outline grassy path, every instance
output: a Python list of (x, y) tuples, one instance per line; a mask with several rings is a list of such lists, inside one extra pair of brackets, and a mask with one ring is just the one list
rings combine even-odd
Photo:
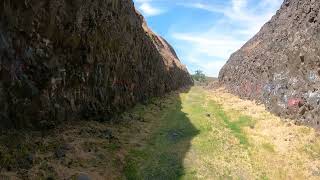
[(313, 130), (306, 127), (299, 127), (285, 122), (265, 111), (262, 106), (258, 106), (249, 101), (244, 101), (221, 90), (209, 91), (195, 86), (187, 93), (180, 94), (180, 98), (167, 99), (168, 106), (158, 115), (161, 124), (155, 128), (146, 144), (141, 147), (132, 150), (127, 157), (128, 161), (125, 171), (127, 179), (320, 179), (320, 170), (319, 156), (320, 152), (320, 142)]
[[(246, 180), (255, 179), (320, 179), (320, 136), (312, 129), (301, 126), (296, 126), (290, 122), (279, 118), (267, 112), (263, 106), (256, 105), (254, 102), (242, 100), (226, 92), (222, 89), (212, 90), (206, 90), (200, 87), (193, 87), (189, 91), (180, 93), (174, 92), (163, 98), (152, 99), (147, 105), (139, 105), (118, 117), (115, 121), (102, 123), (81, 121), (60, 127), (44, 136), (38, 134), (32, 135), (28, 134), (14, 133), (8, 136), (0, 136), (0, 179), (76, 179), (79, 173), (86, 173), (92, 180), (117, 179), (173, 180), (178, 179), (188, 180), (201, 179), (242, 179)], [(15, 150), (18, 142), (20, 148)]]

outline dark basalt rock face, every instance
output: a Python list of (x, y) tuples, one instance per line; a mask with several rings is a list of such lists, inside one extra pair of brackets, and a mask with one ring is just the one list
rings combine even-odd
[(238, 51), (232, 55), (227, 63), (220, 72), (219, 79), (230, 91), (242, 97), (257, 100), (263, 103), (273, 112), (279, 115), (296, 119), (299, 124), (301, 123), (315, 127), (319, 127), (320, 119), (320, 51), (320, 1), (316, 0), (287, 0), (282, 4), (281, 8), (273, 18), (262, 27), (261, 31), (248, 42)]
[(0, 128), (7, 128), (11, 127), (22, 128), (30, 127), (43, 128), (53, 127), (58, 123), (78, 118), (84, 118), (100, 120), (107, 120), (110, 116), (123, 111), (138, 102), (142, 102), (153, 96), (159, 96), (168, 92), (193, 83), (186, 69), (180, 62), (170, 45), (147, 28), (142, 16), (137, 13), (131, 0), (24, 0), (3, 0), (0, 4)]

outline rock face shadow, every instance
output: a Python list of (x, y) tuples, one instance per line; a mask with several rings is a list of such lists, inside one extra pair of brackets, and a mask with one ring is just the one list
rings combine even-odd
[(171, 101), (170, 110), (159, 119), (161, 121), (161, 125), (152, 132), (150, 137), (146, 146), (138, 150), (131, 151), (131, 158), (127, 159), (127, 166), (125, 169), (125, 175), (127, 179), (157, 179), (161, 180), (166, 179), (178, 179), (186, 174), (186, 169), (184, 166), (184, 160), (187, 153), (191, 147), (191, 142), (193, 138), (199, 134), (199, 130), (193, 125), (187, 115), (183, 110), (182, 102), (180, 97), (177, 93)]

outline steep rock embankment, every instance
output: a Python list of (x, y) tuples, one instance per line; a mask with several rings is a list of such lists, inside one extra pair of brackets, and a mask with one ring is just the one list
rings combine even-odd
[(279, 115), (292, 118), (297, 119), (297, 123), (302, 123), (315, 127), (319, 127), (320, 119), (320, 42), (320, 1), (314, 0), (287, 0), (282, 4), (281, 8), (273, 18), (263, 26), (259, 33), (248, 42), (238, 51), (232, 55), (227, 63), (220, 72), (219, 78), (220, 82), (224, 83), (228, 89), (234, 93), (246, 98), (254, 99), (263, 102), (273, 112)]
[(180, 62), (174, 51), (166, 41), (148, 29), (142, 16), (136, 12), (132, 0), (30, 0), (26, 1), (10, 0), (4, 0), (0, 5), (0, 127), (4, 128), (11, 127), (35, 127), (46, 128), (51, 127), (58, 123), (77, 118), (87, 118), (99, 120), (107, 120), (113, 115), (122, 111), (138, 102), (142, 102), (153, 96), (158, 96), (181, 87), (191, 85), (192, 81), (186, 69)]

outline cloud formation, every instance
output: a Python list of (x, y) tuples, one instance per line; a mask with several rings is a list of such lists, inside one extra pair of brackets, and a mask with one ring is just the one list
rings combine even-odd
[(185, 44), (190, 47), (190, 51), (182, 57), (192, 65), (189, 65), (193, 71), (198, 68), (204, 70), (206, 74), (217, 77), (220, 70), (231, 54), (241, 47), (243, 44), (258, 32), (262, 25), (268, 21), (280, 6), (282, 0), (261, 0), (255, 3), (249, 0), (232, 0), (223, 6), (212, 3), (199, 3), (199, 2), (184, 4), (186, 7), (199, 9), (221, 15), (221, 18), (216, 19), (216, 23), (209, 29), (188, 33), (173, 32), (172, 35), (177, 41), (181, 41)]
[[(170, 39), (183, 62), (186, 63), (190, 71), (194, 71), (200, 69), (210, 76), (218, 76), (219, 71), (226, 62), (231, 54), (240, 48), (247, 41), (258, 32), (262, 25), (268, 21), (280, 6), (283, 0), (226, 0), (222, 1), (218, 0), (147, 0), (136, 0), (138, 7), (144, 15), (158, 15), (165, 12), (169, 13), (174, 8), (180, 7), (185, 9), (181, 13), (195, 13), (204, 14), (203, 19), (198, 19), (190, 18), (190, 24), (192, 24), (192, 28), (180, 26), (179, 22), (174, 22), (168, 27), (168, 31), (165, 36)], [(151, 13), (140, 7), (145, 4), (149, 4), (149, 9), (159, 10), (158, 13)], [(200, 23), (210, 25), (208, 26), (199, 26)], [(161, 7), (165, 7), (166, 11), (160, 11)]]
[(142, 13), (143, 15), (147, 17), (151, 16), (155, 16), (160, 14), (164, 12), (163, 10), (159, 8), (154, 6), (151, 4), (152, 0), (137, 0), (138, 8)]

